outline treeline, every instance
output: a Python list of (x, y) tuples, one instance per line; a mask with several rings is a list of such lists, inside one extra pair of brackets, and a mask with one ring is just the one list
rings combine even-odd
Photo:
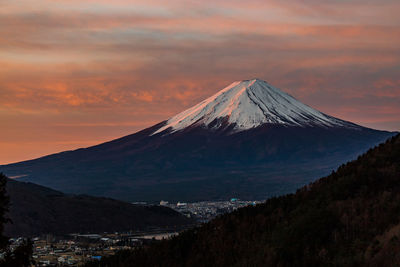
[(370, 150), (356, 160), (343, 165), (330, 175), (300, 189), (294, 194), (273, 198), (260, 205), (240, 209), (232, 213), (219, 217), (200, 227), (187, 231), (180, 235), (171, 239), (152, 244), (151, 246), (129, 251), (123, 251), (87, 266), (302, 266), (399, 266), (400, 260), (400, 134), (386, 142)]

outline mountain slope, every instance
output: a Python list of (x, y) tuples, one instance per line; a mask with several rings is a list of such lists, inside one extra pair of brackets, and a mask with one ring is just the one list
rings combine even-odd
[(156, 206), (148, 206), (136, 205), (107, 198), (101, 198), (84, 195), (66, 195), (58, 191), (31, 183), (27, 183), (8, 180), (7, 185), (7, 193), (10, 197), (11, 206), (8, 216), (13, 221), (5, 226), (5, 234), (9, 236), (32, 236), (50, 233), (54, 235), (60, 234), (77, 233), (94, 233), (135, 230), (143, 230), (153, 227), (181, 227), (192, 222), (182, 215), (168, 208)]
[(162, 199), (172, 201), (190, 201), (220, 199), (235, 197), (246, 199), (265, 199), (272, 196), (290, 192), (338, 167), (341, 162), (353, 159), (371, 147), (385, 140), (395, 133), (370, 129), (326, 115), (299, 102), (292, 97), (260, 80), (253, 80), (234, 83), (198, 105), (168, 120), (131, 135), (92, 147), (52, 155), (37, 159), (4, 166), (0, 166), (1, 171), (22, 181), (29, 181), (69, 193), (83, 193), (100, 196), (106, 196), (129, 201), (158, 201)]
[(187, 231), (172, 239), (155, 244), (145, 249), (119, 253), (114, 257), (102, 260), (99, 266), (398, 266), (400, 259), (400, 134), (371, 150), (354, 161), (341, 166), (337, 171), (328, 176), (300, 189), (296, 193), (267, 200), (264, 204), (240, 209), (232, 213), (220, 217), (200, 227)]

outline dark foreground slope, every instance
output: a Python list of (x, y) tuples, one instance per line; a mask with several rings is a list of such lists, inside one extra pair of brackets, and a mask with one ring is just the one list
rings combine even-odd
[(136, 230), (144, 230), (149, 227), (181, 227), (192, 222), (184, 216), (168, 208), (156, 206), (149, 206), (135, 205), (128, 203), (107, 198), (94, 197), (83, 195), (67, 195), (57, 191), (31, 183), (27, 183), (8, 180), (7, 185), (7, 192), (10, 197), (11, 206), (8, 217), (12, 220), (12, 224), (7, 224), (5, 228), (5, 234), (8, 236), (31, 236), (49, 233), (54, 234), (81, 233), (91, 233), (121, 231)]
[(266, 203), (252, 207), (243, 208), (232, 213), (218, 218), (199, 228), (188, 231), (170, 240), (155, 244), (145, 249), (129, 252), (122, 252), (101, 262), (103, 266), (398, 266), (400, 259), (400, 134), (378, 147), (372, 149), (354, 161), (343, 165), (329, 176), (300, 189), (295, 194), (269, 199)]

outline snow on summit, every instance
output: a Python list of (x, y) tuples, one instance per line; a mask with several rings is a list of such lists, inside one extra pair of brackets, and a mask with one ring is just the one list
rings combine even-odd
[(208, 98), (196, 105), (176, 115), (168, 120), (165, 125), (153, 133), (152, 135), (156, 134), (168, 129), (172, 132), (178, 131), (190, 126), (199, 126), (217, 128), (222, 125), (217, 123), (218, 119), (227, 118), (228, 123), (234, 125), (234, 131), (240, 131), (245, 130), (259, 126), (263, 124), (277, 124), (289, 126), (303, 126), (342, 127), (355, 127), (354, 124), (335, 118), (320, 112), (300, 102), (288, 94), (270, 85), (266, 82), (258, 79), (254, 79), (235, 82)]

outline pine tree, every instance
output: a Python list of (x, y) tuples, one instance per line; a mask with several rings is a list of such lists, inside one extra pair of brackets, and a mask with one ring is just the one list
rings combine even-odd
[(7, 217), (7, 213), (9, 210), (9, 206), (10, 200), (8, 195), (6, 191), (7, 177), (2, 173), (0, 173), (0, 267), (13, 266), (17, 267), (21, 266), (22, 267), (29, 266), (33, 263), (32, 258), (32, 253), (33, 253), (31, 240), (27, 239), (22, 242), (19, 246), (13, 249), (9, 245), (9, 239), (4, 234), (4, 227), (6, 223), (11, 222)]
[(3, 235), (4, 229), (5, 224), (10, 221), (7, 219), (6, 214), (8, 212), (9, 202), (9, 198), (6, 192), (6, 188), (7, 178), (3, 173), (0, 173), (0, 250), (5, 250), (8, 244), (8, 238)]

